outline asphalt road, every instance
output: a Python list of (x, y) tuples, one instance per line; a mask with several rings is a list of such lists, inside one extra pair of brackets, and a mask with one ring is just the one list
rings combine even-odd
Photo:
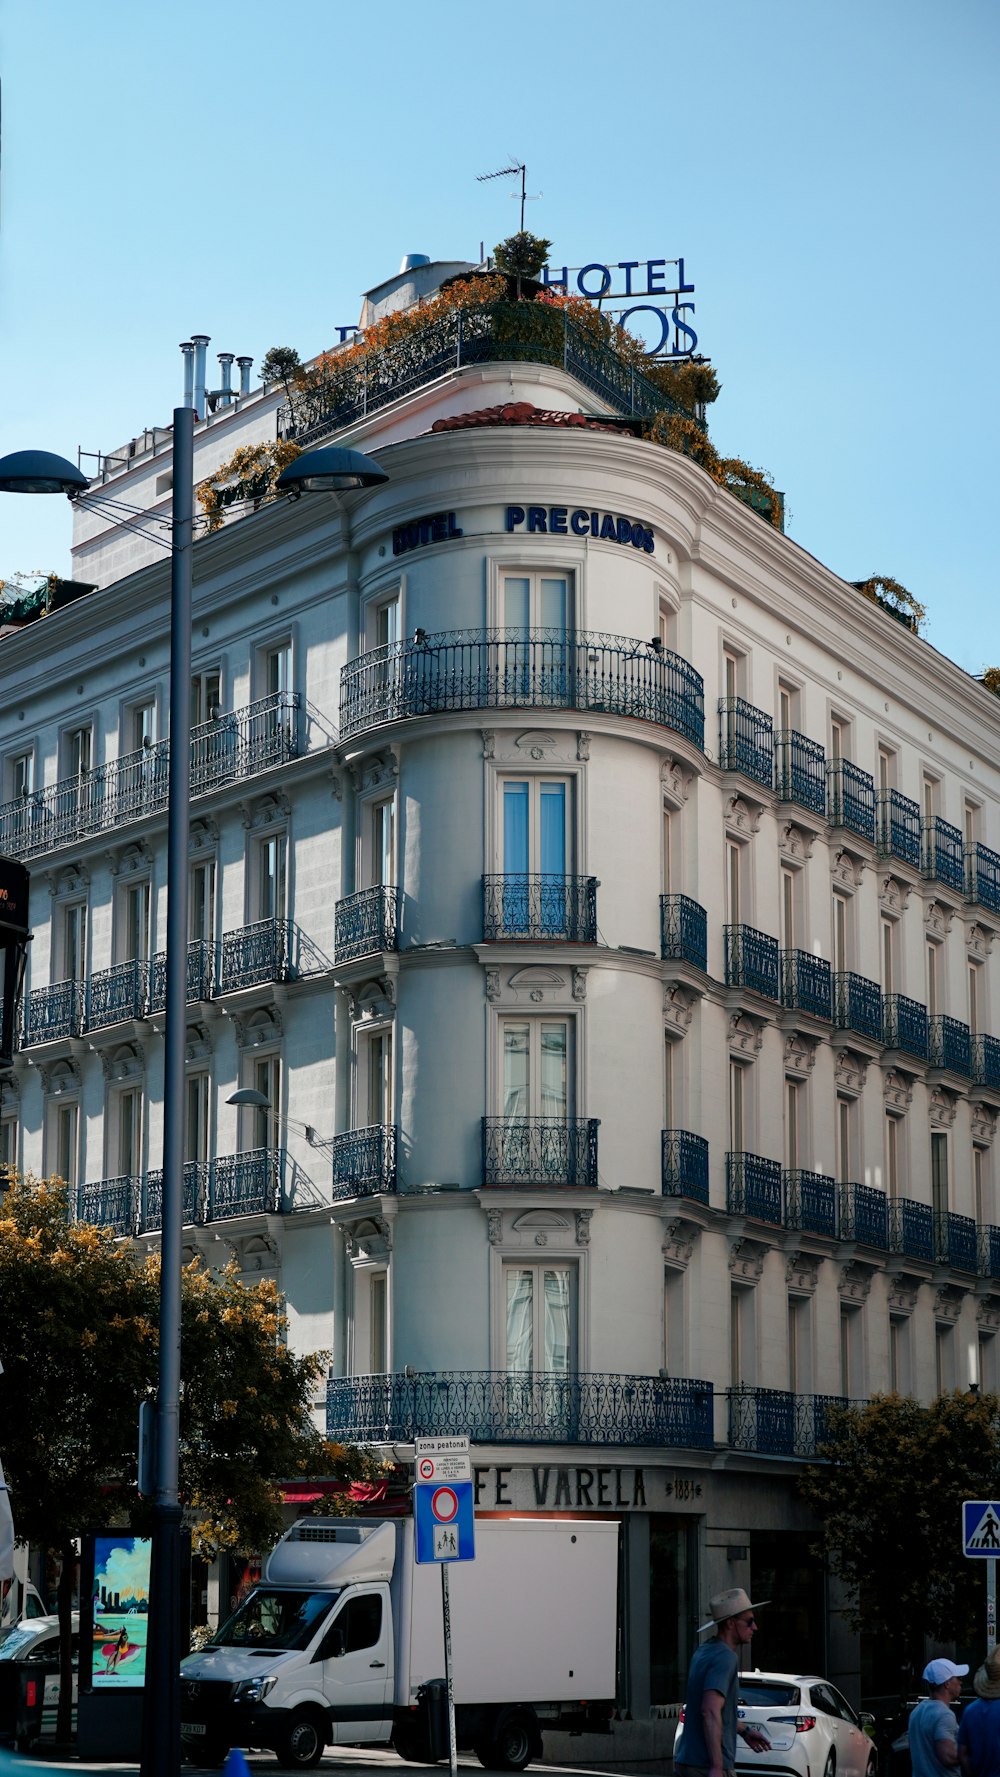
[[(392, 1750), (347, 1748), (342, 1753), (330, 1748), (316, 1769), (324, 1777), (395, 1777), (395, 1773), (408, 1773), (412, 1777), (447, 1777), (448, 1763), (426, 1766), (403, 1761)], [(35, 1754), (26, 1760), (10, 1761), (8, 1766), (0, 1756), (0, 1776), (22, 1777), (33, 1769), (42, 1777), (54, 1777), (57, 1770), (72, 1773), (91, 1773), (101, 1777), (139, 1777), (139, 1766), (133, 1763), (83, 1763), (75, 1759), (64, 1765), (54, 1754), (48, 1757), (43, 1743)], [(252, 1777), (297, 1777), (280, 1764), (274, 1754), (267, 1752), (252, 1752), (245, 1755)], [(547, 1777), (607, 1777), (607, 1767), (544, 1764), (530, 1766), (529, 1771), (544, 1771)], [(219, 1769), (183, 1763), (179, 1777), (220, 1777)], [(459, 1753), (458, 1763), (462, 1769), (482, 1773), (483, 1769), (475, 1755)]]

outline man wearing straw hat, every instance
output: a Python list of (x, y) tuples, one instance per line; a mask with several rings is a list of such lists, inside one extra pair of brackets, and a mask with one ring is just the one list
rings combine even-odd
[(924, 1669), (923, 1677), (929, 1688), (929, 1697), (917, 1705), (909, 1718), (908, 1735), (913, 1777), (949, 1777), (959, 1761), (957, 1741), (958, 1724), (951, 1706), (958, 1698), (961, 1688), (961, 1680), (969, 1671), (968, 1665), (958, 1665), (945, 1657), (932, 1659)]
[(958, 1734), (958, 1750), (963, 1773), (968, 1777), (1000, 1777), (1000, 1648), (995, 1647), (973, 1677), (976, 1698), (964, 1712)]
[(753, 1604), (742, 1588), (733, 1588), (716, 1595), (709, 1603), (710, 1620), (698, 1629), (699, 1634), (713, 1627), (717, 1633), (695, 1651), (689, 1671), (684, 1712), (684, 1723), (675, 1759), (677, 1777), (725, 1777), (735, 1766), (737, 1736), (741, 1736), (753, 1751), (770, 1751), (770, 1740), (758, 1727), (737, 1725), (736, 1710), (740, 1664), (738, 1650), (750, 1643), (756, 1625), (754, 1612), (769, 1600)]

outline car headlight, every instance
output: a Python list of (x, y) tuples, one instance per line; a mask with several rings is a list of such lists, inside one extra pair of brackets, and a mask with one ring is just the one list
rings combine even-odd
[(237, 1684), (234, 1694), (234, 1700), (260, 1702), (265, 1699), (276, 1683), (276, 1675), (265, 1677), (259, 1677), (242, 1681)]

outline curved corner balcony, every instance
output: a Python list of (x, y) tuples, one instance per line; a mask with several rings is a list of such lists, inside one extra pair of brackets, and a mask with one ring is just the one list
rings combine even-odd
[(597, 1137), (600, 1119), (569, 1119), (525, 1117), (483, 1117), (482, 1122), (482, 1178), (485, 1187), (572, 1187), (594, 1189), (598, 1184)]
[(413, 640), (387, 644), (345, 665), (341, 681), (340, 732), (341, 741), (386, 724), (437, 713), (502, 709), (564, 709), (606, 714), (652, 723), (678, 733), (701, 750), (704, 743), (704, 699), (702, 678), (680, 655), (637, 639), (601, 633), (499, 629), (454, 631), (428, 634), (418, 630)]
[(461, 1434), (480, 1444), (574, 1444), (613, 1447), (713, 1448), (713, 1393), (711, 1383), (700, 1380), (616, 1374), (484, 1371), (330, 1377), (327, 1384), (326, 1434), (333, 1439), (364, 1444), (412, 1441), (415, 1436)]
[(596, 894), (598, 883), (596, 878), (549, 874), (535, 875), (509, 873), (483, 876), (483, 938), (485, 943), (515, 941), (597, 943)]

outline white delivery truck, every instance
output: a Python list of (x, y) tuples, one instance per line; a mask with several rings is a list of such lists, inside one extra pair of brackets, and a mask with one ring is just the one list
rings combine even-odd
[[(415, 1564), (413, 1519), (366, 1521), (311, 1517), (295, 1522), (269, 1557), (261, 1580), (203, 1650), (186, 1657), (181, 1666), (181, 1732), (186, 1753), (197, 1763), (221, 1763), (230, 1746), (270, 1748), (290, 1768), (307, 1769), (317, 1764), (326, 1745), (389, 1743), (405, 1758), (426, 1763), (447, 1756), (441, 1582), (437, 1567)], [(472, 1748), (487, 1768), (519, 1771), (541, 1752), (541, 1727), (608, 1729), (616, 1695), (618, 1524), (612, 1521), (527, 1518), (476, 1521), (476, 1560), (452, 1564), (449, 1572), (454, 1688), (459, 1746)]]

